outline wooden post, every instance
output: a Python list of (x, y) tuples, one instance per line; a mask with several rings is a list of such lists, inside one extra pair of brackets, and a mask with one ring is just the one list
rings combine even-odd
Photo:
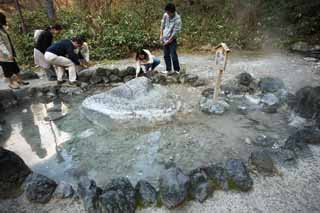
[(24, 18), (23, 17), (20, 5), (18, 0), (15, 0), (15, 4), (16, 8), (18, 11), (21, 21), (22, 25), (22, 29), (23, 33), (26, 33), (27, 31), (27, 29)]
[(214, 96), (213, 98), (215, 102), (218, 98), (220, 93), (221, 86), (222, 76), (225, 71), (229, 54), (231, 50), (228, 47), (225, 43), (222, 43), (215, 47), (216, 53), (216, 65), (218, 65), (218, 75), (216, 79), (215, 87), (214, 92)]

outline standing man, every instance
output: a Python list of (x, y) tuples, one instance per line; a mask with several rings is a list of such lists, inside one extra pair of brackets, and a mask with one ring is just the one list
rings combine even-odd
[(177, 39), (179, 32), (180, 34), (182, 24), (180, 15), (176, 12), (176, 8), (174, 4), (172, 3), (168, 3), (165, 7), (165, 13), (163, 16), (161, 23), (160, 36), (160, 40), (162, 43), (164, 47), (164, 58), (166, 65), (166, 71), (162, 72), (164, 73), (171, 73), (172, 71), (172, 63), (175, 72), (178, 73), (180, 72), (180, 68), (178, 56), (176, 51), (177, 47)]
[(58, 85), (60, 85), (64, 83), (63, 79), (63, 75), (65, 71), (66, 68), (68, 68), (69, 74), (69, 83), (72, 85), (78, 85), (77, 81), (76, 80), (77, 77), (76, 68), (77, 65), (81, 65), (78, 57), (75, 52), (75, 49), (80, 48), (82, 47), (84, 40), (80, 37), (75, 37), (70, 40), (69, 39), (63, 40), (60, 41), (55, 43), (48, 48), (45, 53), (45, 58), (48, 62), (49, 64), (57, 66), (56, 73), (57, 71), (57, 77)]
[[(21, 84), (22, 85), (28, 85), (29, 83), (23, 81), (19, 73), (20, 73), (20, 69), (15, 59), (16, 57), (15, 49), (14, 48), (11, 39), (9, 35), (5, 29), (6, 24), (7, 26), (6, 16), (2, 13), (0, 13), (0, 65), (3, 71), (4, 75), (8, 82), (8, 87), (12, 89), (19, 89)], [(15, 78), (12, 77), (15, 75)]]
[(36, 30), (35, 33), (34, 37), (35, 41), (34, 56), (34, 60), (35, 64), (41, 67), (45, 72), (49, 81), (53, 81), (57, 80), (57, 77), (54, 69), (44, 58), (45, 51), (46, 51), (48, 47), (52, 45), (53, 39), (53, 35), (60, 33), (62, 29), (61, 25), (57, 24), (51, 26), (44, 30)]

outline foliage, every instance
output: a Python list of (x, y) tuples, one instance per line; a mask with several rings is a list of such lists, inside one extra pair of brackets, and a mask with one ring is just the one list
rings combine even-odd
[[(264, 41), (266, 32), (271, 32), (276, 35), (277, 41), (288, 42), (308, 36), (312, 36), (319, 39), (320, 25), (320, 16), (316, 15), (320, 8), (320, 3), (314, 2), (306, 3), (302, 0), (293, 0), (289, 2), (285, 0), (272, 0), (268, 1), (258, 0), (176, 0), (175, 2), (183, 22), (182, 32), (179, 40), (180, 46), (190, 49), (196, 49), (207, 44), (215, 45), (221, 42), (227, 42), (231, 48), (259, 48)], [(78, 0), (76, 6), (57, 10), (58, 22), (64, 26), (63, 33), (56, 39), (69, 38), (78, 34), (85, 35), (91, 48), (91, 58), (95, 60), (116, 59), (129, 56), (132, 52), (141, 47), (152, 49), (160, 48), (159, 37), (160, 22), (166, 0), (124, 0), (120, 1), (114, 0), (103, 1), (99, 0), (92, 1), (89, 5), (87, 1)], [(11, 32), (19, 56), (18, 60), (22, 63), (32, 64), (33, 38), (34, 29), (42, 29), (50, 24), (44, 10), (40, 9), (31, 11), (24, 9), (24, 15), (28, 28), (28, 34), (21, 33), (19, 16), (13, 15), (11, 21)]]

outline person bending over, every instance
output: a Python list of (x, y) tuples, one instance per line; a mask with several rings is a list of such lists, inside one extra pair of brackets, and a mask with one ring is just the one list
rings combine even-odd
[[(146, 72), (150, 70), (153, 71), (160, 63), (160, 59), (151, 54), (150, 50), (142, 49), (136, 52), (136, 77), (138, 77), (138, 76), (141, 71), (141, 70), (146, 73)], [(145, 69), (145, 70), (142, 69), (142, 65)]]
[(78, 85), (77, 80), (76, 66), (81, 64), (80, 63), (79, 59), (75, 51), (75, 49), (82, 47), (84, 40), (80, 37), (75, 37), (70, 40), (68, 39), (59, 41), (55, 43), (48, 48), (45, 53), (45, 58), (48, 62), (49, 64), (57, 66), (56, 67), (58, 85), (64, 84), (63, 77), (66, 68), (68, 69), (69, 73), (69, 83), (72, 85)]
[(34, 60), (35, 64), (42, 68), (45, 72), (49, 81), (53, 81), (58, 79), (57, 78), (54, 68), (45, 60), (44, 55), (47, 48), (51, 46), (53, 41), (53, 36), (60, 33), (62, 29), (61, 25), (57, 24), (51, 26), (44, 30), (36, 30), (34, 34), (35, 45), (34, 52)]

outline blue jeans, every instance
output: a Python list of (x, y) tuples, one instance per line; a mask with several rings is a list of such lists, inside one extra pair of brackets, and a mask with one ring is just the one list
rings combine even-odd
[[(168, 45), (165, 45), (164, 48), (164, 58), (166, 65), (166, 71), (172, 71), (172, 65), (173, 63), (173, 67), (175, 71), (180, 71), (180, 67), (177, 52), (176, 53), (177, 46), (177, 42), (178, 41), (174, 40)], [(172, 59), (172, 63), (171, 62)]]
[(153, 58), (153, 63), (151, 64), (147, 64), (145, 65), (146, 71), (150, 71), (149, 70), (151, 67), (151, 71), (155, 69), (160, 63), (160, 59), (156, 57)]

